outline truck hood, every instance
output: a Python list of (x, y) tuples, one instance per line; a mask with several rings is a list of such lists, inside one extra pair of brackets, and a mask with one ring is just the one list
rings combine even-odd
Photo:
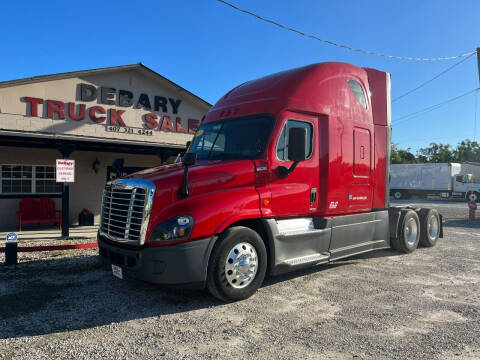
[(177, 194), (182, 182), (184, 168), (182, 164), (175, 164), (157, 167), (145, 170), (130, 175), (126, 178), (151, 180), (155, 185), (155, 192), (153, 205), (153, 209), (157, 214), (163, 213), (161, 217), (166, 219), (170, 216), (175, 216), (179, 214), (165, 214), (164, 212), (175, 202), (191, 201), (197, 196), (232, 188), (236, 188), (250, 186), (254, 187), (255, 171), (255, 166), (253, 160), (243, 160), (221, 161), (203, 161), (189, 167), (188, 178), (189, 196), (185, 199), (179, 199)]

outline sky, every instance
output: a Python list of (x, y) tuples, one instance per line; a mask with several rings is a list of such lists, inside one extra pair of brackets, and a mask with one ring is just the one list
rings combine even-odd
[[(2, 37), (0, 65), (0, 81), (71, 71), (136, 63), (140, 62), (213, 104), (225, 93), (238, 84), (272, 73), (323, 61), (341, 61), (392, 73), (392, 95), (393, 99), (435, 76), (462, 59), (443, 61), (405, 61), (363, 54), (326, 44), (277, 27), (235, 10), (215, 0), (135, 1), (84, 1), (10, 1), (2, 3), (0, 15), (0, 33)], [(368, 0), (362, 1), (340, 0), (298, 0), (292, 1), (270, 0), (230, 0), (232, 4), (296, 29), (332, 41), (367, 50), (405, 57), (447, 57), (473, 51), (480, 45), (480, 2), (473, 0), (452, 1), (442, 0)], [(411, 148), (414, 152), (432, 142), (455, 144), (464, 139), (480, 140), (480, 109), (478, 91), (422, 115), (406, 120), (397, 119), (465, 93), (478, 87), (477, 59), (476, 54), (422, 88), (392, 104), (393, 140), (401, 148)], [(476, 104), (478, 121), (475, 130)]]

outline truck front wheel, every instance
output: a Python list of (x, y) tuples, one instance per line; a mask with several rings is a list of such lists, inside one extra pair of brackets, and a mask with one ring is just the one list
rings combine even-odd
[(207, 276), (207, 287), (210, 293), (218, 299), (226, 302), (242, 300), (247, 298), (253, 295), (261, 285), (264, 279), (267, 267), (267, 255), (264, 243), (258, 234), (250, 228), (239, 226), (230, 228), (224, 231), (217, 241), (210, 258)]

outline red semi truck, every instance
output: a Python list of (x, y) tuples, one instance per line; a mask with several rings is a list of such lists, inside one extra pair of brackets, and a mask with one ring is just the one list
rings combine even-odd
[(206, 287), (214, 296), (224, 301), (242, 300), (250, 296), (261, 286), (266, 274), (275, 275), (377, 249), (392, 248), (405, 252), (412, 252), (418, 245), (433, 246), (443, 234), (442, 219), (436, 210), (389, 206), (389, 167), (391, 127), (390, 110), (390, 75), (384, 72), (343, 63), (329, 62), (311, 65), (278, 73), (239, 85), (221, 98), (206, 115), (183, 159), (183, 163), (152, 168), (108, 183), (104, 191), (98, 240), (100, 256), (117, 277), (127, 276), (159, 284)]

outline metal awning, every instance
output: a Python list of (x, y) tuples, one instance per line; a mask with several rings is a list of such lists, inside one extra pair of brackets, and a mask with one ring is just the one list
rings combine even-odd
[(160, 143), (119, 139), (110, 139), (64, 134), (54, 134), (18, 131), (0, 130), (0, 146), (30, 147), (43, 148), (53, 148), (58, 149), (65, 146), (73, 147), (76, 150), (86, 151), (109, 152), (127, 153), (157, 155), (177, 155), (179, 151), (185, 150), (185, 146), (181, 146), (177, 144)]

